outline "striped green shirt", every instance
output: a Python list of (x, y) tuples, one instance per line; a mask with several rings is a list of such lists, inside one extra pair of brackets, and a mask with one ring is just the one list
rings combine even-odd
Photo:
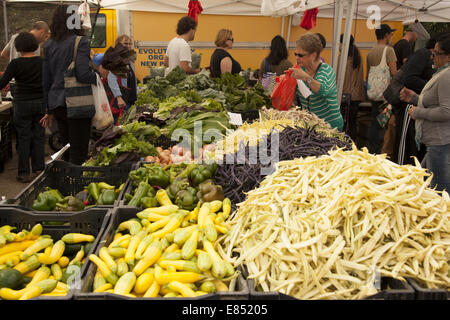
[[(342, 130), (344, 124), (337, 98), (338, 93), (336, 83), (336, 76), (332, 67), (325, 63), (322, 63), (313, 78), (320, 83), (320, 89), (317, 94), (313, 92), (308, 98), (304, 98), (297, 88), (297, 93), (303, 109), (309, 109), (309, 111), (328, 122), (332, 128), (336, 128)], [(301, 68), (306, 71), (304, 67)]]

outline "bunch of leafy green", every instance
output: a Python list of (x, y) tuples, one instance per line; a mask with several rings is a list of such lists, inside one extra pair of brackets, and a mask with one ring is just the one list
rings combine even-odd
[(138, 140), (142, 140), (146, 141), (154, 138), (158, 138), (161, 134), (161, 133), (160, 129), (156, 126), (151, 124), (147, 124), (144, 122), (140, 122), (136, 121), (122, 126), (122, 129), (126, 132), (131, 134)]
[(200, 106), (212, 111), (223, 111), (223, 109), (222, 104), (218, 102), (215, 99), (207, 98), (206, 99), (205, 98), (201, 104), (200, 102)]
[(224, 94), (226, 98), (226, 105), (229, 110), (235, 112), (244, 112), (258, 109), (265, 105), (270, 105), (270, 97), (265, 92), (261, 84), (257, 84), (254, 86), (247, 85), (245, 78), (237, 74), (223, 73), (220, 78), (216, 78), (216, 81), (220, 89)]
[(165, 78), (164, 77), (156, 76), (148, 81), (147, 84), (147, 90), (145, 91), (150, 90), (154, 92), (153, 96), (161, 101), (162, 101), (171, 96), (175, 96), (175, 95), (179, 94), (179, 90), (173, 85)]
[[(162, 129), (162, 133), (169, 137), (173, 140), (178, 142), (189, 141), (191, 149), (193, 153), (204, 145), (214, 142), (226, 134), (226, 130), (233, 126), (229, 123), (229, 117), (227, 113), (223, 111), (219, 112), (212, 112), (214, 111), (207, 112), (196, 110), (194, 110), (168, 123), (166, 127)], [(200, 125), (202, 130), (195, 130), (196, 125), (199, 129)], [(183, 133), (189, 133), (189, 136), (184, 136)], [(202, 135), (197, 137), (195, 135), (196, 133)]]
[(216, 100), (219, 103), (223, 105), (221, 106), (225, 106), (227, 102), (227, 99), (224, 92), (212, 88), (208, 88), (208, 89), (197, 91), (197, 93), (201, 98), (206, 99), (208, 98)]
[(216, 82), (218, 85), (219, 90), (226, 92), (231, 90), (232, 91), (236, 89), (245, 89), (246, 87), (246, 83), (245, 78), (238, 74), (232, 74), (228, 72), (226, 72), (219, 77), (215, 78)]
[(177, 84), (177, 88), (180, 90), (204, 90), (209, 88), (213, 88), (217, 87), (217, 85), (215, 81), (210, 76), (209, 72), (204, 69), (202, 71), (196, 74), (187, 76), (185, 80)]
[(178, 107), (185, 106), (189, 106), (193, 105), (193, 103), (188, 101), (185, 97), (181, 96), (173, 96), (165, 100), (158, 105), (158, 111), (154, 113), (154, 117), (159, 118), (157, 119), (165, 120), (169, 118), (172, 110)]
[(160, 101), (156, 96), (155, 92), (153, 90), (149, 89), (142, 91), (137, 94), (137, 99), (135, 103), (136, 106), (149, 105), (157, 105), (161, 102)]
[(130, 159), (130, 154), (133, 159), (150, 155), (155, 156), (158, 154), (156, 148), (152, 144), (148, 142), (143, 140), (139, 140), (132, 134), (127, 132), (115, 141), (114, 146), (110, 147), (103, 148), (103, 150), (93, 158), (84, 163), (83, 165), (98, 166), (108, 166), (120, 163), (122, 161), (118, 160), (122, 157), (123, 160)]
[(187, 98), (185, 99), (188, 101), (194, 103), (198, 103), (202, 102), (202, 96), (198, 94), (196, 90), (186, 90), (188, 91), (183, 91), (178, 95), (181, 97)]
[(165, 78), (170, 84), (175, 85), (181, 82), (186, 79), (187, 76), (184, 70), (179, 66), (177, 66), (168, 73), (165, 77)]

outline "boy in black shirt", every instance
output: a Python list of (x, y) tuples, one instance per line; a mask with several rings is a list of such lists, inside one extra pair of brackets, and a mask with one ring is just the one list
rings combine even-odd
[[(27, 32), (22, 32), (17, 37), (15, 41), (15, 47), (17, 51), (21, 53), (21, 57), (13, 60), (9, 63), (3, 75), (0, 79), (0, 88), (5, 87), (14, 77), (16, 84), (16, 89), (14, 97), (14, 124), (17, 130), (18, 148), (18, 173), (17, 180), (23, 182), (28, 183), (45, 168), (45, 164), (44, 160), (45, 156), (45, 130), (40, 123), (40, 119), (45, 115), (45, 108), (42, 81), (42, 67), (43, 61), (41, 57), (35, 56), (34, 51), (39, 47), (36, 38), (31, 34)], [(33, 174), (30, 174), (30, 170), (29, 159), (31, 155), (31, 161)]]

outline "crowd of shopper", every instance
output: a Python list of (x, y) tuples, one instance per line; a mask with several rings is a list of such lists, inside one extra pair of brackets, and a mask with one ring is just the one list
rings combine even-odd
[[(347, 52), (342, 52), (343, 34), (340, 38), (339, 54), (347, 57), (342, 96), (338, 97), (335, 71), (326, 61), (322, 55), (327, 43), (325, 37), (319, 33), (306, 33), (297, 39), (294, 52), (295, 66), (291, 61), (286, 41), (280, 34), (272, 38), (268, 55), (261, 61), (258, 76), (260, 82), (266, 74), (281, 76), (289, 70), (298, 81), (293, 104), (308, 110), (326, 121), (334, 128), (347, 133), (355, 142), (358, 138), (358, 109), (361, 102), (368, 101), (371, 106), (371, 124), (369, 132), (369, 151), (373, 153), (386, 153), (395, 163), (414, 163), (413, 157), (418, 158), (433, 174), (432, 185), (439, 190), (449, 189), (450, 173), (450, 97), (448, 89), (450, 85), (450, 33), (430, 38), (425, 48), (414, 51), (414, 45), (418, 35), (408, 27), (403, 37), (392, 46), (391, 41), (396, 30), (384, 23), (374, 32), (377, 42), (367, 55), (365, 76), (362, 56), (352, 35)], [(92, 117), (96, 111), (92, 106), (79, 109), (75, 115), (66, 100), (65, 73), (71, 63), (75, 64), (76, 79), (83, 84), (97, 84), (97, 73), (102, 78), (115, 121), (125, 111), (134, 104), (137, 98), (137, 81), (133, 63), (131, 63), (126, 77), (120, 77), (102, 68), (102, 55), (93, 55), (83, 29), (68, 29), (66, 23), (68, 17), (66, 5), (60, 5), (55, 11), (50, 26), (41, 21), (34, 24), (32, 30), (14, 35), (0, 55), (11, 60), (5, 72), (0, 79), (0, 88), (11, 83), (14, 111), (14, 122), (17, 133), (19, 161), (17, 180), (28, 182), (45, 167), (44, 161), (45, 129), (53, 120), (57, 122), (63, 144), (70, 144), (69, 152), (64, 153), (64, 159), (75, 164), (81, 164), (87, 159)], [(164, 59), (166, 74), (178, 66), (188, 74), (200, 73), (201, 68), (192, 68), (192, 51), (190, 42), (194, 40), (198, 24), (193, 18), (186, 16), (177, 21), (176, 36), (169, 42)], [(232, 30), (223, 28), (216, 33), (215, 49), (211, 55), (208, 67), (211, 77), (219, 77), (226, 73), (239, 74), (242, 70), (241, 64), (233, 57), (230, 51), (235, 43)], [(382, 93), (394, 77), (404, 88), (396, 94), (398, 102), (388, 105)], [(120, 35), (114, 44), (132, 50), (134, 46), (129, 35)], [(386, 123), (379, 122), (379, 116), (389, 110)], [(305, 95), (300, 86), (308, 88), (309, 94)], [(44, 40), (42, 59), (39, 47)]]

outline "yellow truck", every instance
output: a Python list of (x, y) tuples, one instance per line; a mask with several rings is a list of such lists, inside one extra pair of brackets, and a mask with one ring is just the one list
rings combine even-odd
[[(327, 46), (322, 55), (327, 63), (331, 64), (331, 52), (333, 33), (333, 18), (318, 18), (316, 27), (308, 31), (298, 26), (292, 25), (289, 29), (287, 20), (280, 17), (200, 14), (198, 18), (198, 26), (195, 38), (190, 44), (194, 52), (202, 53), (201, 67), (208, 67), (211, 55), (215, 48), (214, 42), (217, 32), (222, 28), (232, 29), (235, 42), (233, 48), (230, 53), (241, 65), (243, 69), (259, 69), (262, 61), (268, 54), (271, 40), (274, 36), (282, 34), (288, 43), (290, 61), (295, 63), (295, 57), (293, 53), (296, 39), (301, 35), (308, 32), (317, 32), (323, 34), (327, 41)], [(121, 34), (131, 35), (137, 55), (137, 60), (135, 64), (137, 78), (141, 80), (150, 73), (150, 68), (155, 68), (163, 66), (163, 58), (169, 41), (176, 36), (176, 26), (178, 19), (187, 14), (126, 10), (107, 9), (101, 8), (98, 14), (94, 33), (92, 37), (91, 46), (96, 53), (105, 52), (109, 46), (113, 46), (117, 36)], [(360, 49), (365, 64), (365, 57), (369, 51), (376, 43), (375, 32), (366, 28), (366, 21), (364, 19), (356, 21), (356, 43)], [(403, 26), (400, 22), (386, 22), (398, 30), (394, 33), (393, 44), (402, 37)], [(91, 13), (92, 19), (95, 15), (96, 8)]]

